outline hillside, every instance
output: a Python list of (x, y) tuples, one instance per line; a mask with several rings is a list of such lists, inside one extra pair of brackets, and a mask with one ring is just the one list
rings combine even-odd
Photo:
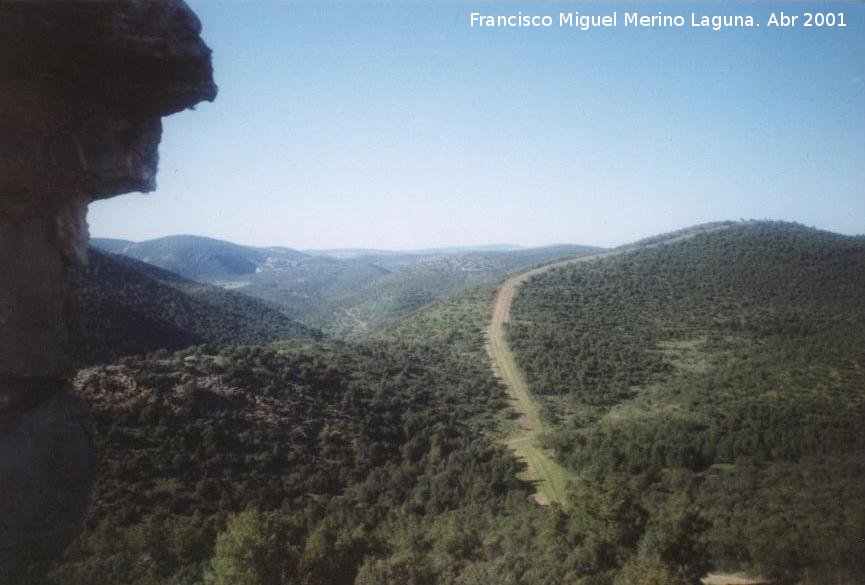
[(448, 347), (480, 363), (486, 363), (486, 356), (484, 347), (485, 335), (497, 290), (500, 283), (492, 282), (471, 287), (459, 294), (432, 303), (406, 317), (390, 323), (373, 333), (372, 338), (393, 341), (398, 341), (438, 347)]
[(510, 275), (524, 269), (542, 265), (564, 258), (577, 258), (599, 252), (598, 248), (583, 246), (554, 246), (556, 247), (528, 249), (497, 255), (498, 266), (490, 266), (484, 277), (456, 289), (450, 294), (444, 296), (401, 318), (386, 323), (371, 334), (371, 338), (450, 348), (481, 363), (487, 364), (485, 345), (487, 332), (495, 298), (500, 287)]
[(129, 240), (110, 238), (92, 238), (90, 242), (90, 246), (104, 252), (115, 253), (119, 253), (126, 249), (128, 249), (135, 245), (135, 242)]
[(257, 248), (209, 238), (181, 235), (122, 245), (122, 241), (95, 238), (92, 243), (95, 247), (120, 254), (176, 273), (190, 280), (219, 286), (226, 289), (237, 290), (276, 305), (289, 317), (316, 326), (327, 326), (328, 317), (339, 310), (340, 299), (365, 288), (407, 263), (415, 261), (415, 255), (381, 255), (342, 259), (323, 254), (312, 255), (281, 247)]
[(165, 270), (118, 255), (107, 254), (91, 249), (88, 268), (75, 274), (75, 282), (77, 322), (72, 334), (74, 353), (79, 364), (90, 364), (111, 361), (121, 356), (140, 354), (160, 349), (174, 350), (196, 344), (261, 343), (283, 339), (320, 337), (320, 333), (288, 318), (276, 309), (258, 300), (230, 291), (193, 282)]
[[(125, 360), (81, 373), (75, 385), (94, 409), (102, 486), (90, 525), (52, 571), (52, 583), (200, 583), (205, 575), (211, 583), (393, 583), (478, 585), (488, 583), (693, 584), (709, 570), (747, 571), (784, 583), (860, 583), (863, 575), (865, 389), (862, 382), (865, 317), (865, 239), (844, 237), (788, 224), (734, 224), (659, 248), (656, 238), (617, 255), (556, 268), (529, 279), (518, 289), (506, 333), (549, 431), (539, 438), (572, 475), (562, 506), (535, 506), (524, 469), (503, 443), (520, 420), (489, 367), (483, 343), (502, 276), (439, 299), (373, 332), (374, 342), (292, 341), (265, 347), (201, 347)], [(195, 284), (149, 266), (162, 279)]]
[(594, 249), (586, 246), (565, 245), (528, 249), (499, 245), (471, 249), (455, 248), (394, 252), (362, 249), (300, 252), (284, 248), (257, 248), (196, 236), (172, 236), (138, 243), (94, 238), (95, 246), (164, 268), (192, 280), (217, 285), (264, 300), (277, 306), (289, 317), (338, 337), (363, 336), (387, 323), (403, 317), (433, 301), (453, 295), (475, 284), (493, 281), (508, 272), (562, 257), (575, 256)]
[(239, 245), (217, 239), (188, 235), (176, 235), (137, 243), (120, 240), (94, 238), (90, 245), (102, 250), (121, 254), (162, 268), (199, 282), (233, 282), (255, 273), (260, 267), (268, 263), (274, 266), (291, 265), (307, 256), (303, 253), (285, 248), (258, 248)]
[[(506, 396), (484, 363), (447, 347), (398, 343), (283, 342), (270, 347), (194, 348), (83, 370), (74, 384), (93, 412), (100, 487), (85, 529), (50, 570), (50, 583), (61, 585), (252, 584), (365, 585), (397, 583), (409, 585), (515, 583), (534, 585), (583, 582), (612, 585), (615, 579), (645, 571), (676, 584), (672, 576), (703, 571), (699, 554), (684, 564), (637, 560), (636, 545), (653, 533), (618, 485), (611, 483), (567, 510), (536, 506), (529, 497), (532, 488), (517, 478), (520, 465), (496, 439), (497, 413), (505, 408)], [(690, 552), (688, 537), (673, 536), (664, 543)], [(647, 541), (647, 554), (654, 555), (658, 547)]]
[[(487, 372), (453, 354), (387, 345), (348, 346), (333, 344), (283, 344), (277, 348), (193, 349), (153, 359), (125, 359), (122, 364), (82, 371), (75, 384), (94, 412), (101, 487), (87, 528), (52, 571), (52, 583), (96, 585), (122, 583), (198, 583), (206, 573), (218, 583), (352, 583), (357, 573), (416, 571), (431, 583), (437, 573), (460, 572), (482, 556), (481, 522), (490, 527), (499, 512), (531, 516), (526, 487), (516, 479), (517, 464), (483, 434), (488, 412), (501, 408), (503, 396)], [(243, 555), (255, 555), (253, 565), (242, 563)]]
[(567, 245), (523, 250), (457, 253), (418, 259), (394, 270), (389, 274), (355, 293), (343, 297), (329, 306), (335, 314), (322, 324), (329, 332), (342, 337), (368, 333), (389, 323), (394, 322), (437, 300), (449, 298), (477, 285), (496, 281), (509, 272), (563, 257), (577, 256), (596, 250), (592, 247)]
[(786, 223), (742, 223), (669, 246), (643, 249), (594, 262), (558, 268), (532, 278), (518, 290), (508, 331), (511, 346), (553, 433), (546, 440), (561, 462), (579, 475), (578, 493), (613, 480), (625, 482), (640, 494), (640, 505), (652, 522), (673, 507), (692, 507), (705, 527), (701, 541), (717, 567), (751, 569), (775, 579), (795, 581), (809, 575), (820, 581), (858, 582), (865, 577), (863, 534), (865, 527), (865, 381), (865, 238), (845, 237)]

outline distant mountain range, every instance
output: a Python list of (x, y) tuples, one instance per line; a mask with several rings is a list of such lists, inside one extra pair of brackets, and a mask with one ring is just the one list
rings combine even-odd
[(360, 334), (442, 297), (456, 293), (473, 284), (493, 280), (511, 271), (558, 258), (577, 255), (597, 250), (586, 246), (566, 245), (537, 248), (523, 248), (506, 244), (472, 247), (457, 247), (399, 252), (368, 249), (310, 250), (303, 252), (282, 247), (251, 247), (199, 236), (177, 235), (137, 243), (124, 240), (94, 238), (91, 245), (103, 251), (121, 255), (171, 271), (188, 279), (238, 291), (274, 304), (291, 318), (338, 336)]
[(524, 249), (526, 247), (509, 244), (492, 244), (476, 246), (458, 246), (409, 250), (402, 251), (360, 248), (322, 249), (318, 250), (314, 249), (302, 251), (311, 255), (323, 255), (341, 259), (357, 258), (367, 256), (425, 256), (455, 254), (460, 254), (474, 252), (504, 252)]
[(91, 245), (101, 251), (120, 254), (170, 270), (191, 279), (206, 282), (230, 282), (256, 272), (278, 271), (287, 267), (295, 268), (301, 264), (334, 265), (327, 259), (346, 260), (364, 260), (382, 265), (388, 269), (397, 268), (407, 263), (443, 256), (496, 252), (511, 252), (529, 249), (524, 247), (510, 244), (495, 244), (475, 246), (457, 246), (400, 251), (365, 248), (311, 249), (300, 251), (284, 247), (252, 247), (201, 236), (187, 235), (174, 235), (140, 242), (108, 238), (92, 238)]

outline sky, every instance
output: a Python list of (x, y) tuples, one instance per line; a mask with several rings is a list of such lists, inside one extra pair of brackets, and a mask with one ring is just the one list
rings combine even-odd
[[(202, 36), (212, 49), (219, 94), (215, 101), (164, 119), (157, 190), (149, 194), (130, 194), (90, 205), (90, 234), (138, 241), (173, 234), (203, 235), (251, 245), (281, 245), (300, 249), (358, 247), (406, 249), (453, 245), (574, 243), (609, 246), (711, 220), (779, 218), (846, 234), (865, 234), (865, 5), (857, 3), (555, 3), (304, 3), (221, 1), (190, 4), (202, 20)], [(770, 12), (844, 11), (846, 28), (698, 28), (612, 28), (591, 30), (469, 27), (470, 13), (535, 15), (572, 11), (597, 15), (631, 12), (691, 15), (750, 14), (764, 24)]]

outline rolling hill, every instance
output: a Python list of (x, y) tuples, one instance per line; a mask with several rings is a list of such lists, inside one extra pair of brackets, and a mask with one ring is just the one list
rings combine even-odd
[(77, 322), (72, 335), (76, 360), (81, 364), (101, 363), (122, 356), (140, 354), (160, 349), (174, 350), (197, 344), (208, 343), (220, 344), (263, 343), (282, 339), (322, 337), (320, 332), (291, 320), (278, 310), (259, 300), (231, 291), (190, 281), (176, 274), (136, 260), (91, 249), (88, 268), (78, 271), (75, 276)]
[(787, 223), (753, 222), (731, 225), (669, 246), (642, 248), (602, 260), (556, 268), (532, 278), (521, 287), (514, 303), (507, 336), (550, 430), (546, 444), (555, 450), (558, 460), (580, 476), (573, 497), (581, 497), (614, 480), (629, 486), (650, 522), (672, 529), (676, 522), (688, 522), (718, 568), (747, 568), (778, 581), (859, 582), (865, 577), (865, 482), (865, 293), (865, 238), (842, 236)]
[(93, 246), (174, 272), (188, 279), (242, 292), (274, 304), (290, 317), (310, 324), (323, 325), (327, 320), (321, 314), (322, 305), (353, 293), (388, 275), (393, 268), (415, 259), (412, 255), (382, 256), (342, 259), (326, 255), (312, 255), (281, 247), (256, 248), (203, 237), (182, 235), (120, 245), (117, 240), (93, 239)]
[[(155, 346), (191, 330), (214, 333), (215, 343), (133, 358), (81, 371), (75, 385), (94, 411), (102, 488), (87, 528), (54, 566), (50, 581), (62, 584), (248, 582), (472, 584), (499, 583), (694, 584), (709, 570), (746, 570), (780, 583), (861, 583), (865, 519), (863, 475), (865, 288), (865, 241), (788, 224), (760, 222), (691, 228), (528, 276), (517, 290), (506, 335), (544, 422), (540, 440), (569, 471), (562, 505), (536, 506), (519, 461), (503, 445), (521, 419), (491, 370), (484, 347), (494, 301), (502, 283), (559, 252), (522, 250), (394, 260), (383, 282), (401, 277), (443, 295), (355, 341), (282, 341), (266, 346), (231, 347), (231, 332), (268, 339), (282, 314), (265, 303), (119, 256), (94, 253), (91, 280), (81, 285), (99, 327), (115, 322), (155, 338), (134, 341)], [(483, 278), (455, 278), (460, 271)]]
[(496, 281), (509, 272), (561, 257), (577, 256), (595, 250), (586, 246), (565, 245), (550, 247), (504, 251), (457, 253), (416, 259), (361, 289), (343, 296), (322, 306), (331, 313), (320, 321), (328, 332), (343, 337), (365, 335), (389, 323), (394, 322), (435, 301), (451, 297), (476, 285)]
[[(343, 585), (523, 583), (527, 585), (566, 583), (628, 584), (618, 580), (647, 526), (632, 521), (631, 508), (619, 504), (619, 486), (611, 485), (567, 509), (537, 506), (529, 496), (533, 488), (519, 479), (520, 464), (496, 439), (499, 412), (506, 408), (506, 395), (484, 362), (449, 346), (395, 342), (293, 342), (261, 347), (193, 347), (81, 370), (74, 382), (77, 393), (89, 403), (94, 419), (94, 440), (100, 485), (85, 528), (51, 567), (49, 582), (56, 585), (267, 584)], [(664, 564), (637, 564), (633, 570), (648, 570), (660, 578), (674, 575)], [(657, 582), (686, 585), (686, 581), (669, 579)]]
[(287, 248), (259, 248), (243, 246), (220, 240), (193, 235), (175, 235), (137, 243), (121, 240), (94, 238), (90, 245), (104, 251), (116, 253), (160, 267), (195, 281), (214, 283), (232, 283), (251, 275), (264, 266), (271, 266), (275, 269), (284, 266), (290, 266), (308, 256), (304, 254)]
[[(503, 407), (504, 396), (487, 371), (452, 352), (397, 344), (287, 343), (270, 347), (196, 348), (81, 371), (74, 385), (93, 410), (101, 486), (86, 527), (54, 567), (50, 582), (66, 585), (237, 583), (305, 583), (309, 585), (351, 584), (364, 573), (375, 583), (377, 573), (413, 570), (426, 575), (424, 584), (466, 570), (466, 554), (481, 559), (483, 545), (473, 530), (493, 531), (501, 510), (530, 522), (541, 522), (525, 496), (529, 487), (515, 477), (519, 465), (487, 435), (491, 425), (487, 413)], [(232, 561), (245, 556), (254, 560), (238, 573)], [(249, 529), (256, 535), (271, 534), (257, 544), (241, 535)], [(508, 545), (516, 561), (524, 548)], [(236, 538), (239, 549), (225, 545)]]
[(255, 248), (197, 236), (172, 236), (138, 243), (115, 240), (93, 239), (94, 246), (175, 272), (189, 279), (239, 291), (276, 305), (291, 318), (339, 337), (362, 336), (389, 322), (402, 317), (435, 300), (455, 294), (475, 284), (493, 281), (508, 272), (562, 257), (575, 256), (594, 249), (586, 246), (565, 245), (526, 249), (505, 245), (482, 246), (475, 248), (449, 248), (400, 252), (358, 249), (303, 252), (278, 247)]

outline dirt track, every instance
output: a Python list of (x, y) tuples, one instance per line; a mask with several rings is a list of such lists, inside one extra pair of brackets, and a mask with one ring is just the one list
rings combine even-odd
[(617, 252), (607, 252), (598, 254), (557, 262), (520, 274), (505, 281), (496, 298), (487, 336), (487, 351), (495, 374), (501, 379), (515, 403), (514, 407), (519, 414), (519, 429), (507, 440), (507, 444), (527, 467), (523, 478), (536, 484), (535, 500), (543, 506), (552, 502), (564, 503), (568, 473), (556, 463), (550, 455), (541, 448), (538, 441), (543, 425), (537, 405), (531, 397), (526, 379), (517, 366), (512, 352), (507, 343), (505, 325), (510, 319), (510, 308), (519, 286), (535, 275), (560, 266), (603, 258)]
[(535, 500), (540, 504), (546, 505), (552, 502), (565, 503), (566, 486), (569, 473), (556, 462), (549, 453), (542, 449), (538, 439), (544, 428), (537, 405), (531, 396), (526, 379), (516, 364), (514, 356), (507, 342), (505, 325), (510, 319), (510, 312), (513, 301), (519, 287), (531, 278), (552, 269), (572, 264), (593, 261), (637, 250), (675, 244), (701, 234), (725, 228), (715, 227), (687, 232), (658, 243), (609, 251), (555, 262), (524, 272), (505, 281), (496, 298), (490, 323), (487, 332), (487, 352), (494, 372), (505, 385), (509, 394), (514, 401), (514, 407), (519, 414), (519, 429), (505, 442), (527, 466), (523, 478), (536, 484)]

